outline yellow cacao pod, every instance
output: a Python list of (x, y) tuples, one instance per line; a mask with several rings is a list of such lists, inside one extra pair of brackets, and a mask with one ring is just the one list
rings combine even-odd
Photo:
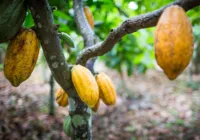
[(99, 88), (99, 93), (100, 97), (105, 104), (108, 105), (114, 105), (116, 102), (116, 92), (114, 86), (114, 85), (111, 80), (105, 73), (102, 72), (100, 73), (96, 76), (96, 80), (98, 84)]
[(87, 20), (91, 28), (94, 29), (94, 19), (92, 13), (89, 8), (90, 7), (85, 6), (87, 7), (84, 7), (84, 12)]
[(186, 15), (185, 11), (180, 7), (178, 6), (171, 6), (167, 8), (166, 8), (162, 14), (158, 22), (156, 27), (154, 44), (155, 44), (155, 56), (158, 64), (164, 71), (164, 72), (170, 80), (176, 79), (176, 78), (188, 65), (191, 59), (193, 51), (193, 40), (192, 27), (190, 22)]
[(6, 53), (5, 59), (4, 62), (4, 73), (6, 77), (10, 82), (13, 86), (18, 86), (24, 81), (29, 78), (34, 68), (35, 67), (39, 52), (39, 40), (38, 40), (35, 32), (31, 29), (22, 29), (9, 43)]
[(80, 65), (74, 65), (71, 71), (72, 79), (73, 84), (81, 100), (85, 103), (90, 107), (94, 107), (98, 101), (99, 97), (99, 91), (98, 86), (94, 77), (90, 71), (87, 68)]
[(64, 107), (68, 105), (68, 96), (66, 92), (61, 88), (59, 88), (56, 92), (56, 101), (60, 107), (61, 106)]
[(98, 109), (100, 104), (100, 98), (96, 104), (92, 109), (94, 112), (97, 112)]

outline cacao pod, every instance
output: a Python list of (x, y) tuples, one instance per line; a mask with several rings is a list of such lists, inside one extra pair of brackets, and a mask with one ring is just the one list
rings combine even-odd
[(24, 81), (29, 78), (34, 68), (35, 67), (39, 52), (39, 41), (37, 38), (36, 34), (33, 30), (29, 29), (23, 29), (9, 42), (4, 62), (4, 73), (6, 77), (10, 82), (13, 86), (18, 86)]
[(96, 76), (96, 80), (98, 84), (99, 88), (99, 95), (103, 102), (107, 105), (114, 105), (116, 102), (116, 92), (114, 86), (114, 85), (111, 80), (105, 73), (102, 72), (100, 73)]
[(94, 29), (94, 19), (92, 13), (89, 8), (90, 7), (85, 6), (87, 7), (84, 7), (84, 13), (89, 24), (92, 29)]
[(61, 39), (63, 39), (65, 41), (66, 45), (72, 48), (75, 48), (75, 45), (73, 40), (72, 39), (67, 33), (61, 32), (59, 35)]
[(193, 52), (193, 40), (192, 27), (190, 22), (186, 15), (185, 11), (180, 7), (178, 6), (171, 6), (167, 8), (166, 8), (162, 14), (157, 24), (154, 43), (155, 43), (155, 56), (158, 64), (164, 71), (164, 72), (170, 80), (176, 79), (176, 78), (188, 65), (191, 59)]
[(100, 98), (96, 104), (92, 109), (94, 112), (97, 112), (98, 109), (100, 104)]
[(70, 130), (71, 124), (71, 120), (70, 116), (67, 116), (64, 121), (63, 128), (64, 131), (67, 136), (71, 137), (71, 128)]
[(74, 65), (71, 71), (72, 73), (72, 81), (75, 88), (81, 100), (85, 103), (91, 108), (95, 106), (98, 101), (99, 97), (99, 91), (98, 86), (94, 77), (90, 71), (87, 68), (80, 65)]
[(56, 101), (59, 105), (60, 106), (64, 107), (68, 105), (68, 96), (66, 92), (61, 88), (59, 88), (56, 92)]
[(9, 40), (17, 34), (20, 30), (25, 18), (26, 14), (26, 8), (24, 0), (1, 0), (0, 5), (0, 43), (5, 42)]

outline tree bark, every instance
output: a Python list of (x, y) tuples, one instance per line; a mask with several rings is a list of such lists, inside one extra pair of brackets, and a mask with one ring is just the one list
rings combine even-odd
[(49, 100), (49, 115), (50, 115), (54, 116), (55, 114), (54, 100), (54, 79), (52, 74), (51, 73), (49, 83), (50, 87)]

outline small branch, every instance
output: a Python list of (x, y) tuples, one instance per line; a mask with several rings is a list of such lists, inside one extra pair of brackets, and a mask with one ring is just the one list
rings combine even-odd
[(102, 43), (95, 44), (95, 45), (85, 49), (81, 51), (77, 60), (77, 63), (84, 65), (87, 61), (89, 59), (96, 56), (100, 56), (103, 55), (112, 49), (117, 42), (124, 36), (127, 34), (129, 34), (135, 32), (140, 29), (156, 26), (158, 20), (164, 9), (172, 5), (178, 5), (182, 7), (187, 11), (199, 5), (200, 5), (200, 1), (198, 0), (181, 0), (172, 3), (159, 9), (149, 13), (140, 15), (126, 20), (120, 25), (116, 28), (111, 30), (107, 37), (106, 38)]
[(71, 87), (73, 87), (71, 82), (70, 69), (68, 64), (65, 59), (58, 35), (57, 29), (58, 27), (57, 25), (53, 24), (53, 19), (52, 12), (47, 0), (28, 0), (27, 2), (33, 18), (34, 20), (35, 26), (35, 30), (41, 42), (45, 57), (52, 73), (55, 79), (58, 83), (67, 93), (71, 93)]
[(92, 29), (87, 21), (86, 17), (84, 13), (83, 7), (83, 3), (82, 0), (75, 0), (72, 2), (74, 2), (73, 6), (75, 14), (75, 20), (78, 28), (82, 36), (84, 41), (85, 47), (88, 47), (94, 45), (94, 33)]
[[(94, 39), (95, 41), (94, 33), (88, 22), (84, 13), (83, 6), (83, 1), (81, 0), (74, 0), (74, 6), (73, 4), (75, 15), (75, 20), (78, 28), (81, 33), (82, 36), (84, 41), (85, 47), (87, 48), (93, 45), (94, 45)], [(96, 60), (97, 59), (91, 59), (89, 60), (88, 58), (88, 62), (87, 60), (83, 65), (90, 69), (90, 70), (93, 74), (94, 72), (93, 66)], [(77, 64), (79, 64), (78, 61)]]

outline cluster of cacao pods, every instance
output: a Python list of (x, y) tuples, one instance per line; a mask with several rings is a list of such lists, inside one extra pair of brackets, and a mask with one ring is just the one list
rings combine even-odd
[[(114, 105), (116, 101), (116, 92), (113, 84), (110, 78), (104, 73), (103, 72), (98, 74), (95, 76), (85, 67), (80, 65), (76, 65), (72, 67), (71, 71), (72, 81), (75, 88), (79, 97), (85, 103), (95, 112), (97, 111), (100, 103), (100, 99), (107, 105)], [(59, 88), (56, 93), (56, 101), (59, 105), (64, 107), (68, 105), (68, 97), (66, 92), (61, 88)]]
[[(72, 81), (78, 95), (82, 101), (86, 104), (96, 113), (98, 109), (100, 104), (100, 100), (101, 100), (107, 105), (114, 105), (116, 102), (116, 92), (113, 84), (111, 79), (104, 73), (103, 72), (99, 73), (94, 76), (93, 75), (86, 67), (80, 65), (76, 65), (72, 67), (71, 72)], [(56, 95), (56, 99), (57, 103), (61, 106), (66, 106), (68, 103), (67, 99), (68, 99), (67, 93), (62, 89), (61, 88), (57, 90)], [(65, 133), (70, 137), (71, 135), (71, 119), (68, 115), (64, 121), (63, 128)]]
[(176, 79), (178, 75), (182, 73), (183, 71), (188, 65), (192, 57), (193, 51), (193, 40), (192, 27), (190, 22), (183, 8), (180, 7), (176, 5), (175, 6), (171, 6), (165, 9), (160, 18), (157, 24), (156, 30), (155, 33), (155, 55), (158, 65), (162, 68), (164, 72), (170, 80), (172, 80)]
[(72, 69), (72, 81), (77, 92), (81, 100), (94, 110), (94, 111), (97, 110), (100, 102), (100, 98), (106, 105), (114, 105), (116, 101), (116, 94), (114, 86), (111, 80), (106, 74), (102, 73), (97, 74), (95, 77), (93, 75), (87, 68), (80, 65), (74, 65)]

